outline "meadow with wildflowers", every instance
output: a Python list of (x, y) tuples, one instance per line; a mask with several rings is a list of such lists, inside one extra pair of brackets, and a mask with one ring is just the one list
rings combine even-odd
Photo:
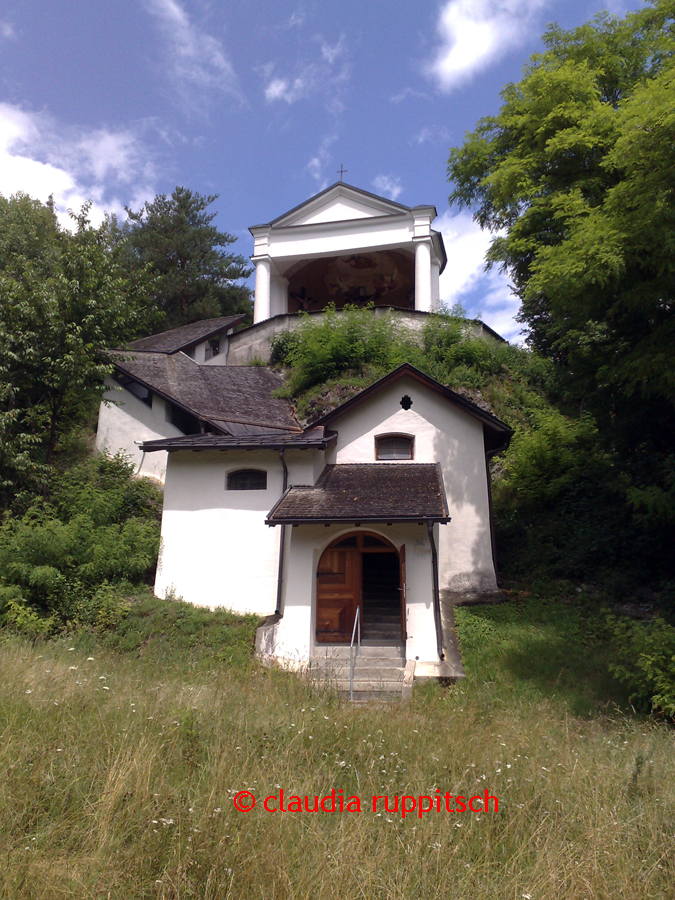
[[(259, 667), (250, 654), (257, 620), (147, 597), (131, 601), (128, 615), (108, 627), (30, 639), (12, 632), (0, 632), (0, 896), (4, 898), (81, 898), (178, 900), (182, 898), (331, 898), (513, 900), (672, 897), (675, 813), (674, 736), (670, 726), (632, 712), (620, 685), (608, 676), (605, 655), (611, 653), (584, 605), (514, 592), (506, 605), (456, 610), (468, 678), (454, 686), (418, 685), (409, 703), (355, 706), (293, 674)], [(358, 795), (483, 794), (486, 788), (499, 799), (498, 811), (400, 816), (364, 805), (362, 813), (265, 812), (260, 803), (248, 814), (235, 809), (232, 798), (243, 789), (260, 799), (284, 789), (287, 795)], [(590, 633), (596, 652), (587, 651)]]

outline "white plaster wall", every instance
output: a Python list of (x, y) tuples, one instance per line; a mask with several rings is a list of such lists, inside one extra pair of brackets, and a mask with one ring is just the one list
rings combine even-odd
[[(270, 451), (207, 451), (201, 452), (177, 451), (169, 454), (162, 521), (162, 543), (154, 592), (162, 598), (171, 592), (196, 605), (213, 607), (222, 606), (235, 611), (269, 615), (275, 611), (276, 602), (279, 530), (265, 525), (266, 515), (282, 493), (282, 470), (277, 453)], [(227, 472), (242, 468), (256, 468), (267, 470), (267, 491), (229, 491), (225, 489)]]
[(345, 198), (330, 205), (313, 214), (308, 215), (295, 224), (313, 224), (329, 222), (342, 221), (359, 218), (367, 218), (372, 217), (375, 213), (372, 206), (357, 202), (354, 198)]
[[(287, 263), (290, 258), (296, 259), (336, 255), (355, 250), (366, 252), (389, 247), (411, 246), (413, 231), (412, 217), (409, 221), (398, 218), (381, 221), (375, 226), (372, 219), (365, 218), (360, 220), (338, 223), (333, 228), (329, 223), (323, 226), (296, 226), (291, 229), (282, 228), (270, 233), (267, 253), (276, 261)], [(260, 252), (256, 246), (256, 255)]]
[[(339, 464), (375, 462), (375, 435), (393, 432), (415, 435), (414, 462), (423, 463), (440, 462), (452, 521), (439, 532), (439, 573), (440, 587), (458, 591), (469, 590), (497, 590), (491, 546), (489, 504), (482, 424), (411, 378), (403, 378), (330, 424), (330, 428), (338, 431), (337, 444), (331, 460)], [(400, 400), (406, 393), (413, 399), (412, 409), (406, 411), (401, 408)], [(406, 462), (380, 462), (384, 465), (400, 465)]]
[(119, 452), (126, 454), (135, 465), (137, 474), (164, 482), (167, 462), (167, 453), (162, 451), (143, 454), (135, 442), (179, 436), (183, 434), (166, 419), (166, 407), (163, 399), (154, 394), (152, 409), (130, 392), (116, 384), (112, 379), (106, 379), (107, 389), (100, 407), (96, 440), (96, 449), (100, 452), (106, 451), (112, 454)]
[[(315, 452), (310, 450), (291, 450), (284, 451), (284, 457), (288, 470), (288, 485), (312, 485), (316, 482), (314, 459)], [(316, 451), (319, 455), (323, 455), (320, 451)], [(275, 452), (278, 460), (278, 451)]]
[[(327, 644), (317, 644), (315, 638), (316, 572), (318, 563), (325, 548), (340, 535), (355, 531), (352, 525), (333, 525), (329, 526), (303, 525), (287, 529), (287, 545), (285, 575), (282, 595), (284, 614), (274, 631), (274, 646), (267, 648), (277, 659), (290, 667), (296, 668), (305, 665), (318, 649), (325, 648)], [(406, 559), (406, 658), (431, 663), (438, 663), (434, 615), (431, 555), (426, 526), (409, 525), (375, 526), (366, 529), (381, 535), (395, 546), (398, 551), (405, 545)]]

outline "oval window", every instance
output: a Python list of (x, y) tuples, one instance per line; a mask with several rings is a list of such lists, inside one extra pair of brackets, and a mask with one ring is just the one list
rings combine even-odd
[(227, 490), (267, 490), (267, 475), (266, 471), (250, 469), (243, 469), (228, 473), (227, 478)]
[(413, 458), (413, 438), (405, 435), (390, 435), (376, 438), (376, 458), (379, 460), (404, 460)]

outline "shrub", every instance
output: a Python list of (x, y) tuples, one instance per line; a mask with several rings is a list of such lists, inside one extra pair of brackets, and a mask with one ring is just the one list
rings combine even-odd
[(277, 336), (273, 343), (273, 358), (291, 367), (286, 393), (291, 397), (347, 372), (361, 372), (366, 365), (383, 371), (390, 366), (392, 359), (392, 347), (400, 341), (400, 327), (394, 317), (373, 315), (372, 306), (364, 309), (348, 307), (339, 312), (331, 305), (319, 319), (308, 319), (290, 336)]
[(608, 617), (613, 636), (617, 661), (610, 665), (610, 671), (631, 690), (631, 701), (644, 705), (671, 718), (675, 718), (675, 628), (659, 616), (650, 621), (636, 621), (625, 618)]
[(128, 585), (141, 584), (149, 579), (156, 563), (159, 543), (159, 492), (150, 483), (133, 480), (133, 466), (122, 458), (102, 455), (70, 470), (56, 482), (52, 495), (44, 502), (37, 503), (22, 517), (8, 517), (0, 527), (0, 585), (11, 592), (4, 611), (0, 610), (4, 623), (17, 626), (24, 609), (53, 619), (91, 625), (115, 615), (121, 601), (117, 594), (113, 602), (114, 585), (124, 583)]

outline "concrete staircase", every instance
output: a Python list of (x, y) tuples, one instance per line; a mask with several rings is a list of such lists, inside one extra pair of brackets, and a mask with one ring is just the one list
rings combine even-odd
[[(362, 639), (360, 656), (355, 655), (354, 678), (354, 700), (361, 702), (374, 700), (407, 699), (411, 691), (415, 663), (406, 665), (404, 642), (371, 635)], [(348, 644), (338, 645), (326, 645), (315, 648), (315, 655), (310, 664), (310, 674), (315, 680), (335, 687), (339, 693), (349, 697), (350, 687), (350, 648)], [(397, 623), (398, 633), (400, 638), (400, 623)]]
[(390, 605), (374, 605), (364, 608), (362, 628), (362, 640), (369, 640), (385, 642), (401, 642), (401, 619), (399, 610), (392, 610)]

